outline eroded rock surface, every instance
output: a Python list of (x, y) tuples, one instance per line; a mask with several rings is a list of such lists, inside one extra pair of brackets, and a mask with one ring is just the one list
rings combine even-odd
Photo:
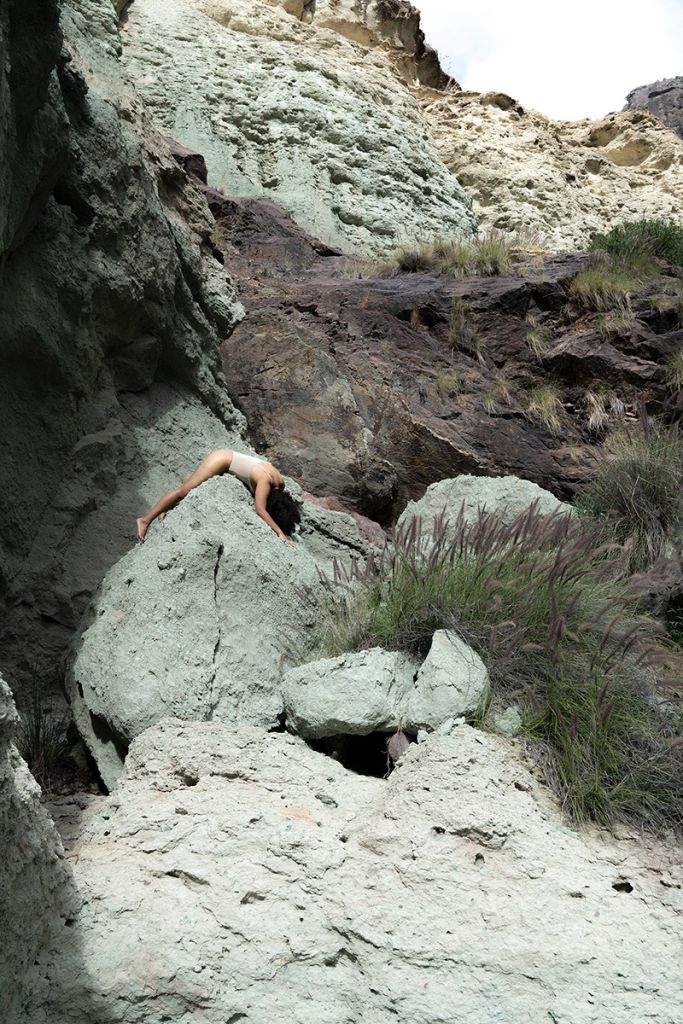
[(429, 533), (436, 519), (455, 518), (462, 509), (466, 522), (475, 522), (480, 510), (499, 514), (507, 524), (533, 504), (540, 515), (550, 515), (560, 513), (572, 514), (572, 507), (560, 501), (552, 494), (529, 481), (510, 476), (496, 477), (480, 477), (464, 475), (451, 479), (441, 480), (429, 486), (423, 496), (417, 501), (409, 503), (397, 522), (400, 527), (407, 527), (414, 518), (419, 517), (422, 530)]
[(375, 732), (388, 732), (401, 729), (414, 735), (424, 731), (434, 731), (459, 718), (473, 716), (483, 703), (489, 690), (488, 672), (477, 654), (454, 634), (440, 630), (435, 633), (427, 657), (421, 660), (378, 647), (306, 663), (285, 673), (282, 684), (287, 728), (307, 739), (318, 739), (343, 736), (366, 736)]
[(283, 679), (283, 693), (288, 728), (308, 739), (318, 739), (342, 734), (363, 736), (376, 731), (396, 730), (404, 718), (405, 706), (420, 664), (398, 652), (372, 649), (319, 660), (288, 670)]
[[(593, 312), (572, 296), (572, 280), (587, 266), (588, 256), (522, 256), (509, 275), (456, 281), (428, 273), (387, 276), (376, 263), (347, 260), (305, 232), (269, 200), (228, 198), (208, 189), (207, 196), (218, 223), (216, 237), (248, 313), (223, 345), (223, 364), (230, 395), (247, 417), (253, 444), (316, 495), (334, 495), (346, 505), (386, 524), (436, 480), (463, 474), (515, 474), (567, 499), (594, 472), (594, 454), (608, 430), (637, 415), (642, 401), (656, 414), (671, 405), (672, 394), (667, 382), (667, 360), (683, 343), (677, 308), (678, 278), (665, 275), (631, 295), (629, 315)], [(550, 397), (555, 425), (531, 407), (538, 392)], [(591, 419), (595, 397), (605, 407), (600, 428), (594, 429)]]
[(478, 223), (483, 228), (526, 231), (553, 250), (583, 249), (594, 234), (606, 231), (617, 222), (649, 218), (680, 220), (680, 197), (683, 192), (683, 140), (648, 112), (614, 113), (599, 121), (555, 122), (500, 93), (476, 93), (451, 89), (444, 94), (428, 90), (422, 93), (423, 112), (443, 160), (471, 196)]
[(376, 253), (415, 233), (445, 231), (467, 235), (474, 229), (468, 199), (437, 153), (419, 107), (379, 42), (405, 33), (405, 42), (388, 48), (417, 69), (417, 13), (408, 5), (394, 2), (353, 4), (272, 4), (242, 0), (136, 0), (126, 13), (124, 61), (161, 130), (205, 154), (211, 184), (233, 194), (266, 196), (277, 201), (304, 227), (330, 244), (351, 252)]
[[(74, 927), (85, 937), (85, 962), (75, 963), (68, 951), (53, 943), (44, 960), (50, 981), (49, 1024), (152, 1024), (200, 1017), (208, 1024), (244, 1019), (259, 1024), (280, 1020), (345, 1024), (405, 1019), (418, 1024), (556, 1020), (557, 1024), (633, 1024), (634, 1020), (670, 1024), (678, 1020), (681, 889), (672, 851), (642, 847), (633, 837), (609, 844), (590, 830), (581, 835), (563, 825), (557, 806), (520, 763), (513, 743), (462, 726), (453, 737), (434, 737), (408, 750), (387, 782), (351, 774), (295, 737), (245, 727), (235, 732), (218, 723), (166, 722), (158, 725), (134, 742), (120, 786), (69, 846), (84, 905)], [(43, 1022), (39, 999), (32, 1021)]]
[(482, 707), (489, 691), (489, 675), (486, 667), (477, 653), (454, 633), (446, 630), (437, 630), (433, 636), (430, 648), (416, 675), (415, 684), (407, 695), (402, 721), (405, 728), (414, 733), (437, 730), (448, 722), (462, 717), (471, 718)]

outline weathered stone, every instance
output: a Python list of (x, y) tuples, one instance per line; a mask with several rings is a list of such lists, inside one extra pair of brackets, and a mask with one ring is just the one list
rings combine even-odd
[(503, 711), (492, 715), (490, 725), (493, 730), (502, 736), (506, 736), (511, 738), (519, 735), (522, 729), (522, 717), (517, 705), (511, 705)]
[[(410, 234), (443, 231), (470, 236), (474, 227), (468, 198), (441, 161), (428, 134), (418, 104), (382, 50), (373, 48), (382, 24), (392, 36), (391, 18), (378, 16), (379, 4), (363, 5), (375, 27), (370, 36), (352, 42), (341, 33), (317, 26), (316, 4), (305, 5), (312, 18), (299, 20), (296, 9), (248, 0), (135, 0), (128, 13), (124, 33), (124, 60), (158, 125), (182, 144), (199, 150), (206, 158), (210, 184), (233, 194), (268, 196), (286, 208), (298, 222), (327, 243), (352, 252), (381, 253)], [(339, 7), (331, 21), (332, 4), (326, 4), (322, 24), (350, 24)], [(392, 4), (404, 26), (408, 4)], [(412, 35), (415, 39), (417, 18), (413, 18)]]
[(476, 521), (479, 510), (499, 513), (507, 524), (533, 504), (541, 515), (551, 515), (556, 513), (573, 514), (572, 507), (560, 501), (553, 495), (529, 481), (510, 476), (490, 477), (463, 475), (450, 480), (442, 480), (430, 485), (422, 498), (408, 504), (398, 521), (399, 527), (405, 527), (419, 515), (423, 531), (427, 532), (431, 529), (433, 522), (445, 512), (447, 517), (456, 518), (462, 507), (466, 522)]
[(64, 858), (61, 840), (40, 801), (40, 789), (13, 744), (18, 718), (9, 688), (0, 675), (0, 930), (2, 953), (0, 957), (0, 986), (3, 1024), (32, 1024), (36, 1019), (27, 1013), (27, 1004), (41, 998), (49, 998), (49, 985), (37, 967), (41, 953), (46, 946), (63, 944), (73, 951), (66, 923), (77, 912), (78, 904), (70, 872)]
[(509, 97), (499, 93), (459, 92), (453, 89), (441, 94), (424, 90), (422, 101), (424, 115), (443, 160), (472, 197), (474, 210), (481, 228), (524, 232), (553, 251), (585, 248), (591, 238), (620, 222), (649, 218), (680, 220), (679, 197), (683, 191), (683, 140), (648, 112), (615, 113), (596, 121), (563, 122), (550, 120), (541, 113), (525, 109)]
[(411, 746), (387, 781), (352, 774), (294, 737), (247, 728), (234, 731), (218, 723), (164, 722), (135, 740), (119, 787), (69, 845), (84, 903), (70, 933), (81, 937), (81, 957), (56, 941), (47, 946), (40, 964), (51, 990), (36, 989), (27, 1021), (54, 1024), (152, 1024), (196, 1018), (211, 1024), (244, 1018), (255, 1024), (289, 1021), (338, 1023), (403, 1019), (415, 1024), (475, 1021), (635, 1024), (671, 1024), (679, 1018), (682, 896), (677, 850), (645, 843), (640, 835), (613, 841), (589, 828), (576, 833), (562, 821), (556, 802), (520, 762), (510, 742), (463, 726), (454, 735)]
[(406, 699), (411, 691), (418, 666), (414, 661), (401, 653), (372, 648), (372, 649), (308, 663), (288, 671), (283, 678), (283, 694), (288, 726), (303, 737), (314, 739), (342, 734), (359, 735), (396, 729), (403, 719)]
[[(248, 419), (254, 445), (314, 494), (335, 496), (345, 505), (387, 525), (433, 481), (466, 473), (520, 475), (566, 499), (583, 487), (595, 468), (594, 454), (601, 438), (590, 428), (589, 394), (605, 394), (607, 430), (622, 422), (609, 403), (635, 418), (641, 399), (651, 408), (672, 401), (664, 363), (683, 343), (676, 311), (676, 279), (664, 276), (631, 296), (634, 323), (610, 328), (608, 317), (591, 314), (570, 299), (572, 279), (587, 266), (587, 256), (523, 259), (509, 275), (458, 281), (433, 274), (399, 274), (388, 279), (377, 266), (338, 257), (266, 200), (208, 196), (218, 221), (215, 237), (249, 314), (223, 344), (223, 365), (230, 392)], [(533, 389), (549, 385), (557, 395), (558, 428), (552, 429), (528, 407)]]
[(434, 633), (430, 649), (417, 674), (414, 686), (407, 695), (403, 720), (404, 727), (415, 734), (420, 730), (436, 730), (445, 723), (462, 716), (471, 717), (481, 708), (489, 692), (489, 678), (487, 669), (476, 652), (453, 633), (445, 630), (439, 630)]

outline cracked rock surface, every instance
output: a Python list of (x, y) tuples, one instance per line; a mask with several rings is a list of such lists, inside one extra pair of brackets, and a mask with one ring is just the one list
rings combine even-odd
[(670, 850), (649, 848), (627, 837), (608, 843), (592, 830), (580, 835), (564, 825), (554, 801), (521, 764), (515, 743), (462, 726), (451, 737), (434, 737), (411, 747), (387, 782), (347, 773), (338, 763), (309, 749), (300, 739), (247, 726), (234, 731), (221, 724), (164, 721), (134, 742), (121, 780), (113, 795), (78, 815), (64, 805), (57, 808), (84, 905), (72, 930), (87, 937), (80, 959), (53, 943), (41, 962), (52, 983), (48, 1016), (38, 998), (31, 1024), (156, 1024), (160, 1021), (269, 1024), (275, 1020), (311, 1024), (380, 1024), (401, 1018), (415, 1024), (516, 1024), (548, 1020), (561, 1024), (673, 1024), (680, 1019), (681, 877)]

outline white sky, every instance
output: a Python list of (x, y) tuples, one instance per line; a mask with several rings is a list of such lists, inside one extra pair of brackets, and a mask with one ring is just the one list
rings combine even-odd
[(556, 119), (594, 118), (623, 108), (626, 94), (633, 88), (664, 78), (683, 74), (683, 0), (572, 0), (572, 4), (543, 0), (411, 0), (422, 11), (422, 26), (428, 42), (438, 50), (444, 67), (465, 89), (506, 92), (523, 104)]

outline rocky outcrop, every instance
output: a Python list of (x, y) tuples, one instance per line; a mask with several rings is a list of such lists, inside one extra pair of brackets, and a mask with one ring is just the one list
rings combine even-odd
[[(252, 443), (316, 495), (335, 495), (346, 505), (386, 524), (436, 480), (464, 474), (522, 476), (564, 498), (571, 496), (593, 470), (596, 447), (620, 418), (609, 411), (610, 403), (634, 418), (643, 399), (651, 412), (659, 412), (672, 401), (666, 375), (667, 360), (683, 341), (677, 310), (678, 279), (664, 276), (630, 296), (628, 317), (589, 311), (571, 295), (572, 280), (587, 266), (588, 256), (544, 257), (521, 253), (510, 275), (458, 281), (432, 274), (387, 274), (379, 264), (345, 259), (307, 234), (270, 202), (222, 196), (209, 189), (207, 195), (217, 219), (216, 237), (249, 315), (223, 344), (223, 366), (230, 393), (249, 421)], [(534, 403), (537, 395), (549, 400), (557, 422), (546, 422)], [(592, 417), (594, 396), (606, 406), (601, 427), (595, 431)]]
[(418, 666), (413, 660), (398, 652), (372, 649), (311, 662), (287, 672), (282, 680), (287, 725), (291, 730), (308, 739), (318, 739), (340, 735), (367, 735), (376, 731), (396, 730), (402, 721), (406, 700), (412, 689)]
[(442, 158), (473, 199), (473, 209), (481, 228), (524, 232), (552, 250), (584, 249), (590, 238), (619, 222), (648, 218), (680, 220), (680, 196), (683, 192), (683, 140), (648, 112), (613, 113), (600, 121), (554, 122), (501, 93), (448, 92), (444, 95), (427, 90), (421, 95), (424, 114)]
[[(404, 0), (317, 0), (304, 6), (306, 13), (310, 12), (310, 22), (321, 28), (328, 28), (352, 41), (374, 49), (382, 48), (408, 85), (429, 87), (441, 89), (453, 84), (453, 80), (442, 70), (437, 53), (426, 41), (420, 25), (420, 14), (417, 8)], [(291, 9), (292, 0), (284, 0), (283, 7)]]
[(191, 185), (149, 123), (139, 100), (121, 72), (115, 13), (110, 0), (72, 0), (59, 9), (55, 3), (22, 3), (3, 5), (2, 58), (9, 71), (0, 84), (0, 176), (3, 220), (0, 225), (0, 435), (0, 537), (1, 662), (18, 693), (60, 685), (62, 656), (89, 598), (106, 571), (133, 542), (133, 519), (159, 492), (186, 475), (212, 442), (237, 436), (242, 420), (225, 394), (217, 356), (219, 342), (243, 313), (211, 243), (212, 220), (203, 199)]
[(311, 662), (289, 670), (284, 676), (282, 685), (287, 728), (307, 739), (315, 740), (334, 737), (361, 736), (400, 729), (412, 734), (435, 731), (459, 718), (470, 718), (482, 707), (489, 690), (488, 673), (479, 656), (455, 634), (440, 629), (434, 635), (429, 652), (422, 662), (398, 652), (375, 648)]
[[(207, 159), (211, 184), (233, 194), (267, 196), (288, 210), (297, 222), (328, 243), (351, 252), (378, 253), (417, 233), (445, 231), (469, 236), (474, 228), (467, 197), (438, 156), (418, 106), (384, 51), (391, 39), (390, 52), (402, 54), (398, 62), (411, 64), (415, 73), (430, 60), (419, 39), (416, 10), (395, 0), (310, 4), (248, 2), (244, 0), (136, 0), (126, 13), (123, 60), (159, 126), (183, 144), (201, 151)], [(440, 76), (433, 66), (428, 79)]]
[(506, 94), (464, 92), (441, 71), (436, 54), (425, 44), (417, 9), (402, 0), (282, 0), (247, 4), (245, 0), (137, 0), (129, 10), (125, 37), (125, 60), (163, 129), (208, 156), (212, 183), (233, 194), (266, 196), (279, 202), (309, 231), (350, 253), (375, 253), (388, 250), (397, 240), (470, 230), (455, 179), (467, 190), (480, 227), (523, 231), (539, 237), (552, 250), (582, 249), (595, 234), (622, 220), (679, 218), (678, 197), (683, 190), (683, 142), (656, 118), (641, 110), (612, 114), (599, 121), (555, 122), (522, 106)]
[(319, 586), (317, 564), (351, 552), (361, 555), (368, 549), (351, 518), (314, 507), (308, 519), (305, 507), (301, 533), (294, 548), (283, 543), (256, 515), (252, 497), (238, 480), (228, 477), (207, 482), (151, 529), (143, 546), (133, 549), (111, 569), (93, 603), (67, 673), (67, 689), (78, 727), (90, 748), (106, 786), (111, 787), (118, 776), (130, 741), (164, 716), (276, 727), (283, 710), (280, 682), (283, 653), (296, 644), (303, 650), (317, 618), (313, 604), (302, 599), (302, 590), (315, 595)]
[(651, 84), (638, 87), (629, 93), (626, 99), (625, 110), (647, 110), (683, 138), (683, 75), (661, 80)]
[(477, 653), (454, 633), (446, 630), (437, 630), (433, 636), (430, 648), (415, 677), (415, 685), (407, 696), (405, 711), (402, 721), (405, 728), (415, 733), (437, 731), (448, 723), (462, 717), (470, 719), (483, 707), (489, 692), (489, 676), (486, 667)]
[(49, 984), (44, 976), (40, 959), (43, 949), (52, 944), (74, 950), (69, 930), (79, 906), (70, 871), (65, 861), (61, 841), (52, 822), (40, 802), (40, 790), (13, 744), (18, 718), (8, 686), (0, 676), (0, 933), (2, 937), (2, 954), (0, 958), (0, 991), (2, 995), (2, 1017), (4, 1024), (31, 1024), (38, 1019), (27, 1010), (28, 1004), (49, 997)]
[[(246, 728), (235, 731), (220, 724), (164, 722), (134, 742), (121, 783), (69, 845), (84, 903), (71, 931), (83, 936), (83, 960), (55, 942), (44, 954), (44, 971), (51, 981), (47, 1018), (53, 1024), (132, 1024), (200, 1018), (208, 1024), (244, 1019), (259, 1024), (275, 1020), (388, 1021), (398, 1017), (418, 1024), (462, 1020), (590, 1022), (671, 1024), (679, 1014), (681, 878), (675, 851), (645, 846), (630, 835), (611, 843), (589, 830), (579, 834), (564, 825), (557, 806), (521, 763), (516, 745), (461, 725), (452, 737), (434, 737), (410, 747), (387, 782), (354, 774), (290, 736)], [(36, 991), (32, 1021), (44, 1020), (44, 990)]]

